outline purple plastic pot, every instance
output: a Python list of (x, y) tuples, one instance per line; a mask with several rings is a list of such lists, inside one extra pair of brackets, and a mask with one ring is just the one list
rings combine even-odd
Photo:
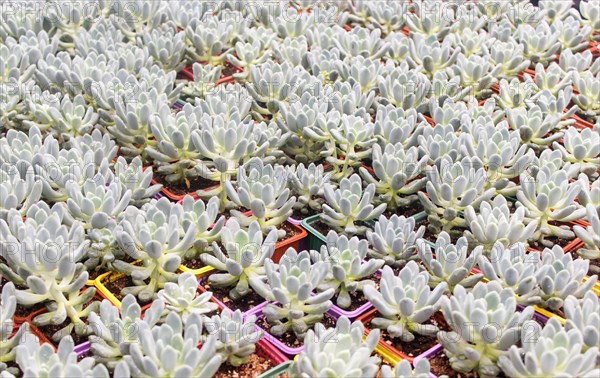
[(163, 195), (162, 192), (160, 192), (156, 194), (151, 198), (158, 200), (164, 197), (164, 193)]
[[(365, 313), (370, 310), (373, 306), (371, 302), (367, 300), (367, 302), (355, 310), (353, 311), (348, 311), (343, 309), (339, 307), (334, 303), (333, 307), (331, 309), (332, 312), (335, 313), (336, 317), (345, 316), (352, 321)], [(382, 270), (380, 269), (373, 274), (381, 275)]]
[[(415, 367), (417, 363), (421, 360), (426, 359), (428, 360), (433, 358), (442, 352), (443, 348), (441, 344), (438, 344), (424, 353), (418, 356), (414, 359), (412, 363), (413, 367)], [(436, 374), (430, 373), (429, 376), (431, 378), (437, 378)]]
[[(263, 339), (273, 344), (276, 348), (283, 352), (288, 357), (292, 358), (303, 351), (304, 347), (303, 345), (299, 347), (295, 348), (291, 348), (286, 345), (274, 336), (270, 334), (267, 330), (263, 329), (257, 325), (256, 327), (263, 331), (264, 333)], [(325, 313), (336, 319), (339, 317), (331, 309)], [(257, 319), (263, 317), (262, 308), (256, 313)]]
[[(265, 300), (264, 302), (250, 309), (242, 314), (244, 318), (248, 317), (262, 310), (262, 309), (268, 302)], [(217, 298), (213, 296), (213, 298), (222, 309), (226, 309), (232, 312), (236, 311), (235, 310), (230, 308), (222, 302)], [(201, 278), (200, 278), (198, 282), (199, 283), (199, 287), (202, 292), (206, 291), (202, 285), (205, 283), (209, 276), (205, 276)]]
[[(541, 323), (545, 325), (547, 323), (548, 319), (547, 317), (541, 314), (539, 314), (536, 310), (533, 315), (533, 320), (537, 320), (540, 324)], [(518, 305), (517, 307), (517, 311), (522, 312), (525, 308), (526, 307), (522, 305)]]
[(301, 220), (297, 220), (291, 217), (290, 216), (287, 220), (288, 222), (297, 226), (300, 226), (302, 221)]
[(74, 347), (74, 351), (76, 352), (78, 357), (80, 357), (85, 355), (90, 352), (91, 346), (91, 342), (87, 341), (77, 345)]

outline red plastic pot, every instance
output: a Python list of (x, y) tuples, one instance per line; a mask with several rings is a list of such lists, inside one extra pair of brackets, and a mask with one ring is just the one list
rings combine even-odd
[[(186, 79), (189, 80), (194, 80), (193, 69), (193, 65), (191, 64), (182, 69), (179, 73)], [(221, 84), (233, 82), (235, 80), (232, 75), (228, 76), (222, 76), (216, 83), (216, 85), (221, 85)], [(240, 73), (244, 72), (244, 69), (239, 67), (235, 66), (232, 65), (237, 72)], [(201, 64), (206, 64), (206, 62), (197, 62)]]
[(26, 316), (25, 317), (21, 317), (16, 315), (13, 317), (13, 321), (15, 325), (19, 325), (24, 323), (27, 322), (31, 323), (31, 320), (36, 316), (42, 313), (47, 311), (47, 309), (46, 308), (42, 308), (35, 311), (31, 312)]
[[(165, 196), (174, 201), (179, 201), (183, 200), (186, 195), (189, 195), (196, 199), (200, 199), (199, 198), (195, 191), (179, 195), (172, 192), (164, 185), (161, 191)], [(157, 180), (153, 178), (151, 181), (151, 185), (160, 184)], [(210, 190), (215, 188), (219, 186), (219, 184), (215, 185), (202, 190)], [(157, 167), (153, 166), (147, 166), (142, 169), (145, 170), (151, 167), (153, 170)]]
[(582, 118), (576, 114), (575, 114), (571, 117), (576, 120), (574, 127), (576, 127), (578, 129), (593, 128), (594, 126), (592, 123)]

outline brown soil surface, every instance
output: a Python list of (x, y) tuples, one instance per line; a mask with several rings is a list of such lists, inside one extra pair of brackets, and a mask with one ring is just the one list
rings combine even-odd
[(200, 177), (190, 180), (190, 187), (188, 188), (185, 183), (186, 182), (169, 183), (165, 180), (165, 176), (159, 173), (154, 172), (153, 177), (158, 183), (163, 185), (165, 189), (176, 195), (183, 195), (194, 192), (198, 190), (206, 189), (213, 186), (218, 185), (218, 182), (211, 181)]
[(212, 287), (207, 280), (201, 283), (201, 284), (204, 289), (213, 293), (213, 296), (232, 310), (234, 311), (239, 309), (240, 311), (245, 312), (264, 302), (266, 300), (253, 291), (241, 298), (237, 300), (232, 300), (229, 296), (229, 292), (232, 287)]
[[(298, 339), (294, 332), (290, 328), (290, 330), (281, 336), (278, 336), (277, 339), (288, 347), (291, 348), (297, 348), (303, 346), (303, 339)], [(322, 324), (327, 328), (331, 328), (335, 327), (336, 323), (336, 319), (326, 313), (324, 317), (320, 323)], [(265, 331), (269, 332), (271, 326), (263, 315), (257, 319), (256, 324), (258, 326)]]
[(256, 354), (252, 354), (248, 362), (239, 367), (234, 367), (228, 364), (222, 364), (221, 366), (213, 378), (254, 378), (274, 367), (274, 366), (270, 360)]
[[(368, 300), (364, 295), (362, 291), (357, 290), (353, 293), (348, 293), (350, 294), (351, 302), (349, 307), (342, 310), (350, 312), (354, 311), (365, 304)], [(379, 290), (381, 277), (379, 274), (374, 274), (365, 279), (370, 279), (375, 282), (375, 287)], [(337, 306), (337, 294), (330, 300)]]

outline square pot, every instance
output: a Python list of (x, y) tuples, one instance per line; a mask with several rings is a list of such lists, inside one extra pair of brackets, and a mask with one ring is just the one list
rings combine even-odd
[[(252, 308), (242, 313), (243, 317), (245, 318), (257, 313), (262, 310), (262, 308), (269, 302), (265, 300), (263, 302), (258, 304)], [(223, 310), (228, 310), (232, 312), (236, 310), (229, 307), (224, 303), (213, 295), (210, 299), (219, 306)], [(198, 283), (199, 283), (198, 290), (203, 293), (208, 291), (203, 287), (203, 283), (207, 282), (210, 275), (205, 275), (199, 279)]]
[(322, 245), (326, 245), (326, 236), (321, 233), (313, 227), (313, 224), (320, 220), (320, 214), (317, 214), (304, 219), (301, 222), (301, 226), (306, 230), (308, 234), (307, 239), (307, 249), (319, 251)]
[[(331, 309), (332, 312), (336, 314), (336, 317), (345, 316), (351, 321), (355, 320), (357, 318), (368, 311), (373, 308), (373, 304), (368, 301), (353, 311), (348, 311), (339, 307), (334, 303)], [(376, 275), (381, 276), (382, 271), (380, 269), (373, 274)]]
[[(98, 277), (96, 281), (96, 287), (98, 291), (102, 298), (108, 300), (116, 307), (120, 310), (121, 308), (121, 301), (108, 289), (106, 285), (111, 282), (113, 282), (126, 276), (125, 274), (112, 272), (108, 272)], [(150, 302), (144, 305), (140, 304), (142, 311), (142, 315), (145, 310), (151, 306), (152, 302)]]
[[(303, 345), (299, 347), (295, 348), (291, 348), (286, 345), (282, 342), (276, 337), (270, 334), (268, 331), (261, 328), (257, 325), (257, 328), (263, 331), (264, 335), (263, 339), (269, 342), (274, 345), (277, 349), (287, 356), (290, 357), (296, 356), (298, 354), (303, 351), (304, 347)], [(336, 319), (338, 318), (336, 314), (330, 310), (325, 313), (325, 314), (330, 316)], [(262, 308), (255, 313), (257, 319), (263, 317)]]
[[(380, 337), (378, 348), (383, 351), (386, 351), (386, 353), (392, 361), (393, 365), (395, 365), (401, 360), (407, 360), (412, 363), (416, 357), (411, 357), (401, 352), (392, 346), (388, 344)], [(373, 309), (364, 314), (356, 320), (361, 321), (365, 326), (365, 335), (369, 335), (370, 331), (368, 324), (375, 316), (378, 310), (374, 308)], [(438, 343), (429, 349), (420, 354), (418, 357), (428, 358), (440, 348), (442, 345)]]

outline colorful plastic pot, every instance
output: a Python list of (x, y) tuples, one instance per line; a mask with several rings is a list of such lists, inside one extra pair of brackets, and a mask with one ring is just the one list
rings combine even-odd
[(302, 228), (306, 230), (308, 234), (307, 239), (307, 249), (319, 251), (322, 245), (326, 244), (326, 237), (313, 227), (313, 224), (320, 220), (320, 214), (316, 214), (302, 220), (301, 224)]
[[(368, 311), (373, 308), (372, 303), (367, 300), (364, 304), (353, 311), (348, 311), (343, 309), (339, 307), (334, 303), (331, 309), (331, 311), (335, 313), (336, 317), (345, 316), (351, 321), (357, 318)], [(381, 275), (382, 271), (378, 270), (375, 274), (377, 275)]]
[(29, 332), (36, 337), (39, 344), (42, 344), (47, 343), (51, 346), (56, 350), (57, 349), (55, 345), (34, 325), (31, 323), (29, 323)]
[(78, 358), (80, 358), (86, 355), (90, 352), (91, 346), (91, 342), (88, 341), (88, 342), (83, 343), (76, 346), (75, 347), (74, 349), (77, 354)]
[(258, 378), (274, 378), (285, 373), (288, 369), (291, 361), (274, 346), (265, 339), (261, 339), (256, 345), (256, 354), (271, 361), (272, 364), (276, 366), (259, 375)]
[[(427, 358), (426, 356), (422, 355), (415, 357), (413, 361), (412, 362), (413, 367), (415, 367), (417, 363), (421, 360), (426, 359), (430, 359), (435, 357), (443, 351), (443, 348), (441, 344), (438, 344), (438, 345), (434, 351), (433, 349)], [(430, 373), (429, 376), (431, 378), (437, 378), (436, 374)]]
[[(282, 342), (276, 337), (272, 335), (267, 331), (257, 326), (257, 328), (261, 329), (264, 333), (263, 339), (269, 342), (274, 345), (277, 349), (290, 358), (298, 354), (303, 351), (304, 347), (303, 345), (299, 347), (295, 348), (291, 348), (286, 345)], [(256, 313), (257, 319), (263, 317), (262, 308)], [(337, 315), (330, 310), (326, 314), (331, 316), (337, 319)]]
[(297, 234), (290, 238), (279, 241), (275, 244), (275, 250), (273, 254), (272, 259), (275, 263), (279, 263), (281, 258), (289, 248), (293, 248), (297, 251), (301, 251), (301, 243), (308, 235), (307, 231), (303, 227), (290, 223), (291, 227), (297, 231)]
[[(416, 357), (411, 357), (399, 351), (395, 348), (387, 343), (380, 337), (379, 343), (378, 345), (379, 351), (385, 351), (391, 361), (392, 360), (394, 365), (398, 363), (401, 360), (407, 360), (412, 363)], [(375, 316), (378, 310), (374, 308), (373, 309), (364, 314), (356, 320), (361, 321), (365, 326), (365, 334), (368, 335), (370, 331), (369, 329), (369, 325), (371, 321)], [(438, 343), (418, 356), (422, 356), (425, 358), (429, 358), (441, 345)]]
[(196, 269), (192, 269), (188, 268), (183, 265), (180, 265), (179, 270), (181, 273), (190, 272), (192, 273), (198, 278), (205, 276), (213, 272), (214, 268), (210, 266), (206, 266), (201, 268)]
[[(244, 318), (248, 317), (259, 312), (269, 302), (265, 301), (248, 310), (242, 314)], [(212, 301), (217, 304), (220, 308), (224, 310), (228, 310), (232, 312), (236, 310), (231, 308), (224, 303), (213, 295), (211, 298)], [(207, 282), (209, 275), (205, 275), (199, 279), (198, 284), (199, 282), (199, 291), (203, 293), (208, 291), (203, 287), (203, 283)]]
[(19, 325), (27, 322), (31, 323), (31, 320), (36, 316), (42, 313), (47, 311), (45, 307), (40, 309), (36, 310), (23, 317), (22, 317), (15, 315), (13, 317), (13, 322), (15, 325)]

